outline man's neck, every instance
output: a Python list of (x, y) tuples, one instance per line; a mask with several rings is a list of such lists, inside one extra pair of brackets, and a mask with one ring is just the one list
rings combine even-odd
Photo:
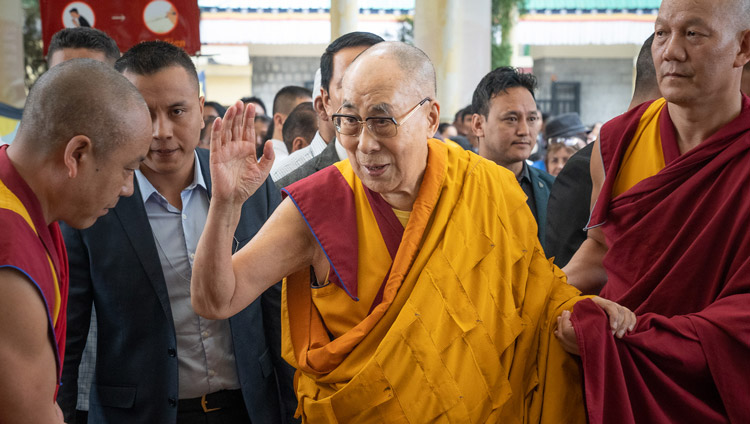
[(669, 115), (675, 127), (680, 154), (685, 153), (697, 146), (739, 115), (742, 107), (742, 98), (739, 92), (729, 101), (720, 103), (714, 102), (709, 102), (686, 106), (669, 103)]
[(522, 161), (518, 161), (520, 162), (516, 162), (508, 164), (504, 164), (498, 163), (500, 165), (508, 169), (514, 173), (517, 179), (520, 178), (521, 174), (523, 170), (523, 166), (524, 162)]
[(57, 190), (57, 188), (44, 183), (48, 181), (59, 181), (60, 175), (52, 175), (53, 171), (53, 165), (39, 160), (40, 155), (33, 152), (28, 152), (20, 146), (25, 143), (16, 142), (8, 147), (6, 151), (9, 159), (11, 163), (20, 176), (29, 187), (39, 201), (43, 216), (48, 226), (58, 218), (52, 215), (52, 198)]
[(191, 184), (194, 178), (195, 166), (195, 157), (193, 157), (193, 162), (191, 166), (179, 170), (178, 172), (165, 174), (155, 172), (143, 164), (140, 169), (143, 174), (159, 193), (173, 206), (182, 210), (182, 201), (181, 194), (183, 190)]

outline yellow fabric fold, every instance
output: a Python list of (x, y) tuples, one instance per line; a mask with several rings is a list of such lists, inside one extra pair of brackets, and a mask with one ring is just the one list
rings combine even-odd
[[(331, 342), (319, 325), (321, 315), (333, 316), (336, 311), (318, 312), (311, 299), (308, 271), (295, 273), (285, 281), (282, 305), (284, 358), (298, 369), (296, 387), (299, 402), (298, 413), (306, 423), (465, 423), (586, 422), (577, 362), (560, 348), (552, 333), (558, 315), (581, 298), (575, 288), (566, 284), (562, 273), (545, 258), (538, 241), (535, 222), (513, 173), (462, 149), (430, 139), (428, 166), (383, 294), (383, 302), (358, 324)], [(310, 352), (330, 354), (330, 371), (321, 372), (310, 364)], [(337, 164), (345, 177), (352, 170), (347, 161)], [(357, 208), (367, 209), (367, 197), (356, 197)], [(368, 257), (370, 252), (361, 252), (360, 257)]]
[(615, 197), (625, 192), (639, 182), (656, 174), (665, 167), (665, 160), (660, 133), (659, 117), (666, 103), (665, 98), (660, 98), (652, 103), (642, 115), (632, 141), (629, 145), (622, 160), (612, 191), (612, 196)]

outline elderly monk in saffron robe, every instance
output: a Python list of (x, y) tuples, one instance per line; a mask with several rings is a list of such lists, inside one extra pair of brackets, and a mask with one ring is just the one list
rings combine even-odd
[[(240, 310), (278, 279), (286, 276), (282, 308), (284, 358), (297, 368), (298, 413), (306, 423), (528, 422), (585, 422), (577, 363), (552, 336), (557, 315), (580, 299), (578, 290), (564, 282), (564, 276), (545, 257), (536, 236), (536, 224), (513, 174), (467, 151), (431, 139), (439, 122), (439, 104), (435, 99), (435, 70), (422, 51), (402, 43), (380, 43), (361, 54), (344, 75), (342, 108), (332, 117), (349, 158), (286, 188), (286, 198), (249, 245), (232, 256), (232, 236), (242, 203), (265, 178), (273, 155), (267, 144), (262, 161), (256, 163), (252, 146), (252, 107), (243, 114), (241, 102), (213, 124), (211, 163), (215, 184), (208, 220), (196, 253), (192, 283), (194, 310), (209, 318), (227, 317)], [(612, 315), (615, 330), (635, 325), (633, 314), (613, 303), (597, 299)]]
[(750, 98), (740, 93), (741, 71), (750, 58), (750, 2), (746, 0), (663, 0), (656, 23), (652, 52), (662, 99), (646, 103), (604, 125), (591, 162), (592, 180), (601, 189), (590, 219), (588, 239), (566, 268), (571, 282), (586, 291), (595, 291), (606, 281), (600, 295), (632, 309), (639, 319), (635, 331), (616, 341), (606, 336), (606, 318), (587, 300), (576, 305), (571, 322), (564, 316), (560, 334), (571, 353), (580, 350), (590, 423), (750, 422), (750, 239), (748, 234), (750, 170)]

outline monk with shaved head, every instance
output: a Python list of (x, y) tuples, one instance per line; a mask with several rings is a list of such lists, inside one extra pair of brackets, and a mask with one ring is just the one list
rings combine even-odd
[(592, 209), (587, 239), (565, 269), (571, 283), (584, 291), (595, 292), (634, 310), (638, 322), (634, 330), (621, 339), (610, 337), (606, 317), (587, 301), (578, 303), (572, 315), (561, 317), (560, 338), (568, 350), (581, 356), (589, 422), (644, 423), (750, 423), (750, 377), (750, 315), (747, 308), (750, 303), (750, 239), (747, 234), (750, 205), (747, 188), (750, 184), (750, 98), (740, 92), (743, 68), (750, 60), (750, 2), (746, 0), (663, 0), (656, 20), (652, 55), (661, 98), (643, 103), (604, 125), (591, 157)]
[(11, 146), (0, 146), (0, 224), (4, 233), (0, 240), (0, 381), (0, 423), (30, 422), (41, 423), (63, 422), (55, 401), (64, 353), (68, 275), (67, 257), (57, 220), (78, 228), (88, 227), (114, 207), (119, 197), (133, 194), (133, 173), (144, 158), (150, 141), (150, 118), (146, 104), (135, 87), (110, 66), (91, 59), (74, 59), (54, 67), (39, 79), (30, 92), (16, 138)]
[[(234, 315), (280, 278), (286, 278), (282, 299), (283, 357), (297, 368), (296, 389), (299, 405), (297, 411), (303, 422), (410, 423), (447, 422), (468, 423), (507, 422), (585, 422), (577, 365), (552, 336), (553, 319), (580, 299), (577, 290), (564, 282), (564, 276), (545, 258), (536, 234), (536, 224), (513, 173), (474, 154), (431, 138), (439, 123), (440, 104), (436, 99), (434, 67), (423, 51), (403, 43), (383, 42), (367, 49), (348, 67), (342, 81), (342, 106), (331, 116), (348, 158), (283, 189), (284, 200), (254, 239), (232, 256), (232, 236), (242, 204), (267, 176), (274, 157), (269, 143), (259, 163), (254, 156), (253, 109), (237, 104), (213, 124), (211, 148), (214, 195), (196, 256), (191, 287), (194, 310), (211, 319)], [(622, 333), (635, 322), (624, 307), (596, 298), (613, 318), (613, 329)]]

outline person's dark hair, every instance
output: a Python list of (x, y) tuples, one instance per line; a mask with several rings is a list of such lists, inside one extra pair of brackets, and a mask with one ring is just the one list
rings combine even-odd
[(317, 116), (311, 102), (303, 102), (296, 106), (287, 118), (282, 127), (282, 138), (289, 152), (292, 152), (293, 143), (294, 139), (301, 136), (309, 143), (315, 135), (318, 129)]
[(653, 32), (646, 40), (642, 46), (636, 61), (636, 69), (635, 92), (647, 92), (651, 90), (658, 90), (658, 85), (654, 62), (652, 56), (651, 49), (654, 37)]
[(76, 8), (71, 8), (69, 11), (69, 13), (74, 13), (72, 12), (79, 13), (78, 9)]
[(92, 140), (95, 155), (101, 158), (105, 157), (119, 145), (128, 141), (133, 132), (127, 117), (141, 108), (144, 117), (148, 113), (146, 104), (139, 92), (130, 82), (110, 66), (102, 62), (86, 58), (76, 58), (64, 62), (52, 68), (41, 76), (32, 87), (26, 102), (15, 142), (27, 143), (42, 155), (53, 151), (66, 143), (75, 136), (83, 135)]
[(473, 115), (474, 111), (474, 110), (471, 104), (470, 104), (465, 107), (459, 111), (459, 117), (461, 122), (468, 115)]
[(259, 97), (253, 96), (248, 96), (240, 98), (242, 99), (240, 100), (246, 105), (249, 103), (253, 103), (258, 105), (262, 107), (266, 114), (268, 113), (268, 109), (267, 109), (265, 104)]
[(194, 81), (196, 90), (199, 90), (199, 82), (196, 69), (189, 55), (182, 49), (170, 43), (156, 40), (158, 41), (147, 41), (137, 44), (124, 53), (121, 58), (116, 61), (115, 65), (115, 69), (123, 74), (126, 71), (139, 75), (152, 75), (169, 67), (176, 66), (183, 67)]
[(446, 128), (453, 125), (454, 124), (442, 122), (444, 123), (440, 123), (438, 127), (437, 132), (442, 135)]
[(53, 35), (48, 50), (47, 59), (48, 63), (54, 53), (65, 48), (71, 48), (76, 49), (80, 48), (103, 52), (112, 65), (120, 56), (120, 51), (115, 41), (104, 32), (95, 28), (85, 27), (78, 27), (74, 28), (66, 28), (59, 31)]
[(373, 33), (356, 31), (348, 33), (341, 36), (329, 44), (321, 57), (320, 63), (321, 75), (321, 87), (328, 93), (333, 71), (333, 56), (338, 52), (343, 49), (351, 47), (368, 47), (384, 41), (383, 38)]
[(272, 114), (280, 113), (288, 115), (296, 105), (296, 100), (300, 98), (312, 98), (312, 91), (306, 88), (299, 86), (285, 86), (276, 94), (274, 98)]
[[(255, 115), (254, 122), (262, 122), (269, 125), (267, 129), (266, 134), (263, 135), (262, 140), (264, 142), (272, 138), (273, 130), (273, 120), (266, 115)], [(262, 145), (261, 150), (262, 152)]]
[(206, 101), (208, 102), (204, 102), (204, 108), (206, 107), (210, 107), (214, 108), (217, 112), (218, 116), (223, 118), (226, 112), (226, 108), (224, 106), (217, 102), (211, 101)]
[(520, 72), (518, 69), (511, 67), (498, 67), (484, 76), (473, 93), (472, 102), (472, 111), (487, 117), (489, 112), (489, 104), (491, 99), (501, 92), (507, 92), (509, 88), (522, 87), (527, 89), (533, 98), (537, 83), (534, 75)]

